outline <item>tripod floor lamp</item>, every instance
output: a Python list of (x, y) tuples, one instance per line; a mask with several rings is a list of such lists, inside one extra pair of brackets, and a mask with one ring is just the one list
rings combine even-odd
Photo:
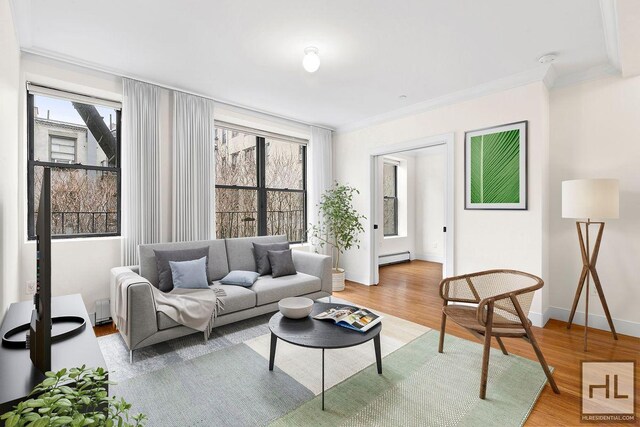
[[(613, 336), (617, 340), (617, 335), (596, 268), (596, 264), (600, 248), (605, 223), (590, 221), (594, 218), (600, 220), (604, 219), (619, 218), (619, 182), (615, 179), (580, 179), (578, 180), (562, 181), (562, 218), (577, 218), (576, 224), (583, 265), (568, 322), (567, 328), (571, 327), (581, 294), (586, 284), (585, 297), (585, 312), (584, 351), (587, 351), (587, 339), (589, 304), (589, 294), (590, 278), (592, 278)], [(590, 230), (591, 226), (597, 226), (596, 238), (592, 248), (590, 240)]]

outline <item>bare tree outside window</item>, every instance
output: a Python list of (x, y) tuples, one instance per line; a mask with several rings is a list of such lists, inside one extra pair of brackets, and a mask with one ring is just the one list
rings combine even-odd
[(34, 238), (34, 228), (41, 189), (43, 166), (52, 168), (51, 183), (52, 233), (54, 237), (74, 237), (119, 234), (119, 178), (120, 168), (118, 163), (120, 111), (113, 108), (29, 93), (28, 97), (29, 155), (28, 163), (29, 185), (29, 237)]
[(299, 144), (247, 134), (218, 127), (216, 131), (216, 230), (217, 238), (286, 234), (290, 242), (306, 241), (306, 217), (305, 213), (306, 193), (305, 177), (306, 167), (306, 147)]

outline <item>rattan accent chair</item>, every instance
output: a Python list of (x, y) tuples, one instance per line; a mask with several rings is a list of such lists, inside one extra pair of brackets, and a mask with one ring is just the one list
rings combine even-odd
[(484, 342), (481, 380), (479, 397), (484, 400), (486, 393), (491, 338), (494, 336), (503, 353), (509, 355), (501, 339), (505, 337), (522, 338), (530, 342), (554, 392), (560, 393), (531, 329), (531, 322), (527, 317), (535, 291), (543, 287), (544, 283), (539, 277), (515, 270), (489, 270), (443, 279), (440, 284), (440, 295), (444, 302), (442, 313), (441, 326), (438, 351), (442, 354), (445, 335), (446, 319), (450, 319), (470, 332)]

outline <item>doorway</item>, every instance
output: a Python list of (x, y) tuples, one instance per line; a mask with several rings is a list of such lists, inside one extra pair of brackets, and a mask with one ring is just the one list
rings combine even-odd
[(379, 284), (379, 267), (380, 259), (396, 262), (408, 258), (442, 263), (442, 277), (454, 275), (454, 214), (453, 191), (454, 187), (453, 134), (446, 134), (437, 136), (380, 147), (370, 152), (371, 200), (370, 212), (371, 224), (371, 243), (370, 248), (371, 284)]

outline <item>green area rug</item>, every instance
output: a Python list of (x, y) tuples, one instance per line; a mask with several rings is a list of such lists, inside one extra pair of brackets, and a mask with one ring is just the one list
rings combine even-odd
[(478, 398), (482, 355), (482, 345), (447, 335), (444, 354), (437, 353), (439, 332), (431, 331), (384, 358), (383, 363), (383, 375), (378, 375), (375, 366), (370, 366), (325, 392), (325, 411), (321, 411), (321, 396), (317, 396), (271, 424), (277, 426), (491, 426), (519, 426), (524, 423), (546, 382), (546, 378), (538, 363), (513, 355), (506, 356), (492, 348), (486, 401)]
[[(150, 426), (244, 426), (265, 425), (288, 426), (492, 426), (519, 426), (524, 423), (546, 382), (546, 377), (537, 362), (491, 349), (487, 395), (484, 401), (478, 398), (482, 355), (481, 344), (446, 335), (444, 354), (437, 353), (439, 333), (387, 315), (383, 332), (383, 375), (377, 375), (372, 346), (341, 350), (327, 350), (327, 362), (328, 388), (325, 395), (325, 411), (321, 411), (321, 398), (319, 394), (320, 350), (288, 349), (279, 343), (274, 372), (268, 370), (266, 343), (268, 339), (267, 317), (234, 324), (233, 329), (220, 329), (214, 343), (169, 344), (152, 347), (136, 355), (138, 361), (131, 366), (120, 362), (127, 354), (118, 334), (101, 340), (101, 347), (117, 385), (110, 387), (110, 394), (123, 397), (134, 405), (131, 411), (147, 413)], [(346, 355), (338, 351), (352, 351)]]

